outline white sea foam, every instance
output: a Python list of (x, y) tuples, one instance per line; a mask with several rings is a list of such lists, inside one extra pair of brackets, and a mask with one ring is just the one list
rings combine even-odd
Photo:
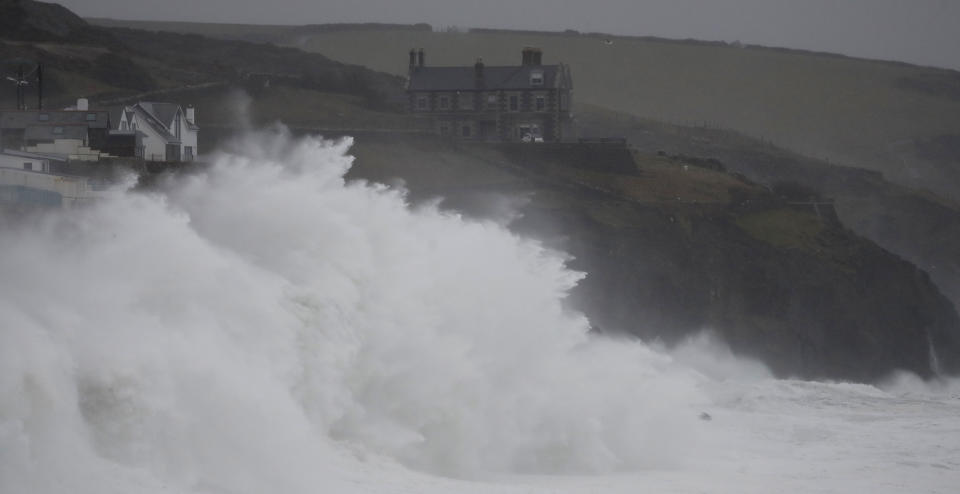
[[(401, 192), (377, 185), (344, 182), (350, 141), (293, 140), (280, 131), (246, 137), (205, 172), (177, 179), (161, 193), (123, 193), (84, 210), (55, 212), (0, 228), (0, 492), (285, 492), (528, 492), (529, 488), (627, 491), (644, 484), (662, 491), (760, 492), (768, 484), (790, 487), (789, 468), (822, 449), (833, 454), (837, 431), (862, 430), (822, 410), (858, 410), (876, 403), (903, 403), (902, 395), (867, 386), (774, 381), (756, 364), (744, 363), (705, 339), (695, 339), (671, 356), (637, 342), (588, 337), (585, 317), (565, 310), (562, 299), (582, 275), (564, 268), (564, 257), (492, 223), (472, 222), (429, 206), (410, 211)], [(475, 484), (413, 474), (408, 469), (498, 482)], [(938, 437), (949, 440), (952, 423), (933, 420)], [(845, 469), (837, 474), (837, 490), (854, 485)], [(935, 451), (927, 439), (917, 454)], [(932, 415), (957, 408), (948, 401)], [(711, 422), (697, 418), (703, 410), (714, 414)], [(783, 443), (795, 450), (776, 456)]]

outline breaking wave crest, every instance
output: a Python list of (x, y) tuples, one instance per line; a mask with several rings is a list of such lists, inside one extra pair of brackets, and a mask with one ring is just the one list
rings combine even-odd
[(468, 221), (432, 206), (410, 209), (402, 192), (375, 184), (345, 181), (351, 140), (293, 139), (281, 131), (246, 137), (203, 172), (178, 178), (158, 193), (124, 192), (83, 210), (55, 212), (2, 228), (0, 271), (0, 492), (119, 491), (308, 492), (353, 468), (355, 457), (390, 458), (415, 469), (457, 476), (475, 476), (490, 472), (602, 472), (674, 465), (697, 443), (699, 406), (706, 402), (694, 371), (680, 369), (670, 358), (641, 344), (590, 337), (585, 316), (564, 309), (564, 297), (583, 275), (565, 268), (563, 256), (492, 223)]

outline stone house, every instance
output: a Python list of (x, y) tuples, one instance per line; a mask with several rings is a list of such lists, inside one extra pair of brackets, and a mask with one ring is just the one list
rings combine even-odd
[(407, 88), (408, 110), (411, 114), (424, 116), (432, 132), (457, 139), (487, 141), (554, 142), (573, 138), (571, 110), (573, 84), (569, 68), (563, 64), (542, 65), (542, 51), (535, 48), (524, 48), (519, 66), (486, 66), (480, 58), (473, 66), (431, 67), (426, 65), (424, 52), (411, 50), (409, 54), (409, 71)]

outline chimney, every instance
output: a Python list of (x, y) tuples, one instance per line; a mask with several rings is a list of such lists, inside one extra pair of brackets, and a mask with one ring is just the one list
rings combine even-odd
[(542, 53), (540, 49), (531, 47), (525, 47), (522, 51), (522, 65), (526, 66), (530, 66), (541, 65), (542, 59)]
[(425, 57), (423, 48), (419, 48), (417, 55), (418, 59), (418, 66), (422, 68), (423, 67), (425, 66)]
[(484, 79), (484, 64), (482, 58), (478, 58), (474, 66), (475, 70), (475, 79), (478, 87), (483, 85)]
[(412, 72), (416, 65), (416, 53), (415, 49), (411, 48), (409, 52), (409, 56), (408, 69)]
[(191, 105), (186, 108), (186, 121), (192, 125), (195, 125), (195, 108)]
[(76, 106), (77, 111), (85, 111), (89, 110), (89, 103), (87, 98), (78, 98)]

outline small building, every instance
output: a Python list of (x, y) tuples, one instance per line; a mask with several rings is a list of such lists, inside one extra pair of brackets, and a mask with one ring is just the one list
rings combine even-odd
[(23, 208), (50, 207), (75, 207), (106, 196), (108, 192), (105, 184), (88, 177), (70, 175), (54, 170), (66, 164), (66, 159), (56, 155), (48, 155), (3, 149), (0, 153), (0, 211), (8, 209), (19, 210)]
[(122, 141), (125, 133), (138, 136), (133, 138), (137, 147), (135, 155), (149, 161), (193, 161), (197, 153), (198, 132), (199, 128), (196, 124), (196, 113), (193, 107), (184, 108), (174, 103), (148, 102), (139, 102), (134, 105), (125, 107), (117, 114), (119, 119), (115, 128), (114, 138), (117, 142)]
[(105, 111), (87, 109), (86, 100), (81, 99), (76, 110), (28, 110), (0, 111), (0, 147), (44, 154), (59, 155), (71, 160), (92, 161), (100, 159), (103, 155), (100, 150), (106, 143), (111, 126), (109, 113)]
[(0, 150), (0, 168), (13, 169), (46, 173), (51, 171), (51, 161), (63, 161), (46, 155), (13, 150)]
[(408, 98), (408, 112), (427, 118), (432, 131), (442, 135), (466, 140), (531, 142), (556, 141), (573, 138), (571, 109), (573, 83), (569, 68), (565, 64), (542, 65), (542, 51), (535, 48), (524, 48), (519, 66), (486, 66), (480, 58), (473, 66), (433, 67), (425, 65), (425, 52), (411, 50), (409, 54), (409, 76), (406, 90)]

